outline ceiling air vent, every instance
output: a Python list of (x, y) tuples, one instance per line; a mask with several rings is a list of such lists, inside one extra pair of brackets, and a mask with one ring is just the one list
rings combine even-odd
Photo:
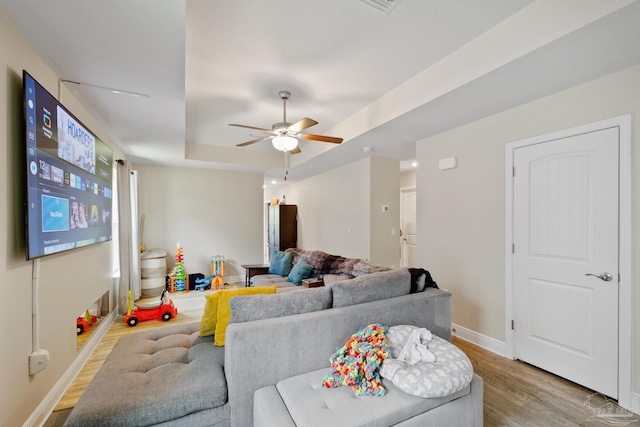
[(388, 14), (401, 0), (361, 0), (362, 2), (371, 6)]

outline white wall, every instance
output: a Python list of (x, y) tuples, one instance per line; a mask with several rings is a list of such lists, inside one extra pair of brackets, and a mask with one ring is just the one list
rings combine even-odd
[[(370, 208), (371, 212), (370, 245), (371, 261), (383, 265), (395, 268), (400, 266), (401, 249), (399, 232), (400, 228), (400, 177), (399, 162), (393, 159), (371, 158), (371, 193)], [(388, 206), (389, 210), (382, 213), (382, 206)]]
[(366, 159), (284, 186), (265, 189), (265, 201), (275, 197), (282, 199), (282, 195), (286, 194), (287, 203), (298, 205), (298, 248), (321, 250), (329, 253), (348, 257), (369, 258), (369, 230), (370, 224), (369, 211), (370, 188), (369, 183), (370, 159)]
[(143, 242), (148, 249), (159, 248), (168, 251), (167, 266), (175, 266), (175, 249), (178, 242), (183, 248), (186, 273), (210, 274), (210, 257), (219, 254), (225, 257), (224, 273), (226, 281), (244, 280), (244, 270), (240, 265), (262, 263), (263, 197), (263, 174), (204, 169), (194, 169), (141, 165), (134, 167), (138, 171), (139, 215), (145, 215)]
[[(0, 289), (4, 302), (0, 315), (0, 426), (17, 426), (25, 423), (75, 360), (77, 353), (75, 318), (112, 287), (112, 275), (111, 242), (103, 243), (75, 251), (42, 258), (40, 264), (40, 301), (39, 324), (40, 347), (50, 352), (50, 364), (45, 370), (33, 376), (28, 374), (28, 359), (32, 349), (32, 293), (31, 288), (32, 262), (25, 261), (24, 208), (25, 161), (23, 148), (24, 142), (23, 126), (22, 72), (24, 68), (51, 93), (57, 95), (57, 77), (0, 11), (0, 134), (0, 231)], [(61, 101), (82, 121), (114, 150), (114, 158), (123, 158), (122, 154), (71, 94), (65, 91), (61, 94)]]
[[(438, 284), (453, 292), (453, 322), (500, 341), (505, 340), (504, 213), (504, 145), (509, 142), (632, 113), (632, 170), (633, 265), (640, 265), (640, 235), (638, 215), (640, 202), (637, 191), (640, 185), (638, 146), (640, 103), (640, 67), (635, 67), (452, 130), (418, 142), (417, 149), (419, 168), (417, 173), (419, 264), (430, 270)], [(637, 285), (640, 272), (636, 269), (633, 288), (634, 323), (633, 350), (633, 392), (640, 393), (640, 330), (637, 326), (639, 321), (640, 293)], [(458, 157), (458, 168), (439, 172), (437, 160), (450, 156)]]
[(405, 171), (400, 173), (400, 188), (415, 187), (416, 185), (416, 171), (415, 169), (413, 170)]
[[(298, 247), (305, 249), (315, 249), (347, 257), (364, 258), (383, 265), (399, 265), (399, 255), (391, 248), (398, 247), (398, 236), (391, 236), (390, 229), (399, 227), (399, 162), (385, 159), (367, 158), (285, 186), (265, 189), (265, 201), (275, 197), (282, 199), (282, 195), (286, 194), (287, 203), (298, 205)], [(383, 204), (390, 205), (390, 213), (382, 214), (379, 207)]]

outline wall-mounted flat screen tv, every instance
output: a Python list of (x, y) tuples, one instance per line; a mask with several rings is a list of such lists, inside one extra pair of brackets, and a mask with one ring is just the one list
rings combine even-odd
[(27, 237), (27, 260), (112, 240), (112, 171), (113, 151), (84, 125), (30, 75), (24, 70), (23, 77), (26, 131)]

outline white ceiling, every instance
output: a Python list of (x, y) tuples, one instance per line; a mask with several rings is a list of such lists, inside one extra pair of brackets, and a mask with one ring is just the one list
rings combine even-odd
[(640, 63), (640, 2), (629, 0), (449, 0), (402, 0), (388, 15), (358, 0), (294, 0), (221, 2), (209, 0), (55, 0), (0, 0), (0, 7), (60, 78), (149, 95), (137, 98), (90, 87), (66, 83), (87, 106), (110, 136), (134, 163), (216, 168), (264, 172), (267, 180), (283, 177), (284, 156), (265, 141), (240, 149), (234, 146), (264, 134), (227, 125), (234, 122), (264, 128), (282, 120), (282, 103), (277, 94), (281, 89), (293, 92), (286, 109), (289, 123), (309, 116), (320, 123), (305, 132), (346, 138), (340, 146), (317, 142), (301, 141), (302, 153), (292, 157), (291, 179), (297, 179), (371, 155), (407, 160), (415, 156), (415, 141), (601, 76)]

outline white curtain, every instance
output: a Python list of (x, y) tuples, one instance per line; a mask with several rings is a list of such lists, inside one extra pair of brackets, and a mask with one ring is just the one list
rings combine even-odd
[(140, 249), (138, 224), (137, 187), (137, 174), (131, 170), (128, 161), (118, 160), (118, 167), (117, 180), (118, 190), (119, 242), (120, 278), (118, 299), (121, 314), (127, 311), (127, 291), (132, 290), (134, 300), (139, 299), (141, 294), (140, 271)]

